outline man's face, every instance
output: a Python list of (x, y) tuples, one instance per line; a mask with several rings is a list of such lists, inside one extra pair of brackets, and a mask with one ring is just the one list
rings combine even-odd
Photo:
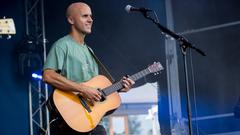
[(81, 8), (76, 9), (76, 12), (72, 15), (73, 23), (74, 28), (79, 32), (85, 34), (90, 34), (91, 32), (92, 24), (93, 22), (91, 9), (87, 6), (81, 6)]

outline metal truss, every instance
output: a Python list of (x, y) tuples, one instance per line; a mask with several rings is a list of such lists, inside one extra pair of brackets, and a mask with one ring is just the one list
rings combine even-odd
[[(37, 54), (33, 54), (34, 52), (35, 51), (31, 52), (31, 51), (27, 53), (27, 57), (35, 56), (40, 57), (40, 61), (38, 62), (43, 63), (46, 59), (46, 39), (45, 34), (44, 13), (44, 0), (25, 0), (25, 6), (26, 38), (27, 42), (26, 40), (27, 45), (32, 46), (37, 50), (42, 50)], [(43, 83), (41, 79), (29, 79), (29, 88), (28, 86), (29, 92), (29, 121), (30, 135), (37, 135), (39, 134), (50, 135), (49, 120), (49, 113), (47, 108), (46, 103), (48, 96), (48, 88), (47, 84)], [(30, 58), (28, 61), (29, 67), (34, 63)], [(42, 65), (42, 63), (38, 68), (39, 71), (41, 71)], [(32, 71), (30, 70), (28, 75), (30, 75)]]

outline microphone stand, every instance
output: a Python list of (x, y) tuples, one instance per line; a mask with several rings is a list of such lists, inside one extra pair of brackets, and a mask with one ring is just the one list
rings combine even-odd
[[(186, 56), (187, 52), (187, 48), (190, 48), (201, 54), (202, 56), (206, 56), (206, 55), (203, 51), (199, 49), (194, 46), (183, 37), (175, 33), (161, 25), (157, 19), (155, 20), (148, 15), (147, 12), (149, 11), (141, 11), (141, 12), (145, 18), (150, 20), (155, 24), (158, 26), (158, 27), (163, 33), (164, 34), (168, 35), (175, 39), (179, 43), (183, 57), (184, 61), (184, 65), (185, 79), (186, 90), (187, 104), (188, 121), (189, 131), (189, 135), (193, 135), (192, 124), (192, 115), (190, 99), (189, 88), (188, 72), (187, 65), (187, 58)], [(156, 17), (156, 15), (155, 11), (153, 11), (155, 15)]]

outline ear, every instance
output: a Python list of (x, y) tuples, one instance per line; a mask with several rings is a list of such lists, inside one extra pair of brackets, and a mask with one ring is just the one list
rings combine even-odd
[(71, 25), (74, 24), (74, 20), (70, 15), (67, 19), (68, 21)]

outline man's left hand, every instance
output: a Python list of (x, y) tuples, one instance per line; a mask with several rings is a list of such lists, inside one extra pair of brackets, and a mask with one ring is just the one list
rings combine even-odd
[(122, 79), (122, 83), (123, 87), (120, 91), (121, 92), (126, 92), (130, 90), (133, 84), (135, 84), (135, 82), (131, 79), (127, 77), (123, 77)]

